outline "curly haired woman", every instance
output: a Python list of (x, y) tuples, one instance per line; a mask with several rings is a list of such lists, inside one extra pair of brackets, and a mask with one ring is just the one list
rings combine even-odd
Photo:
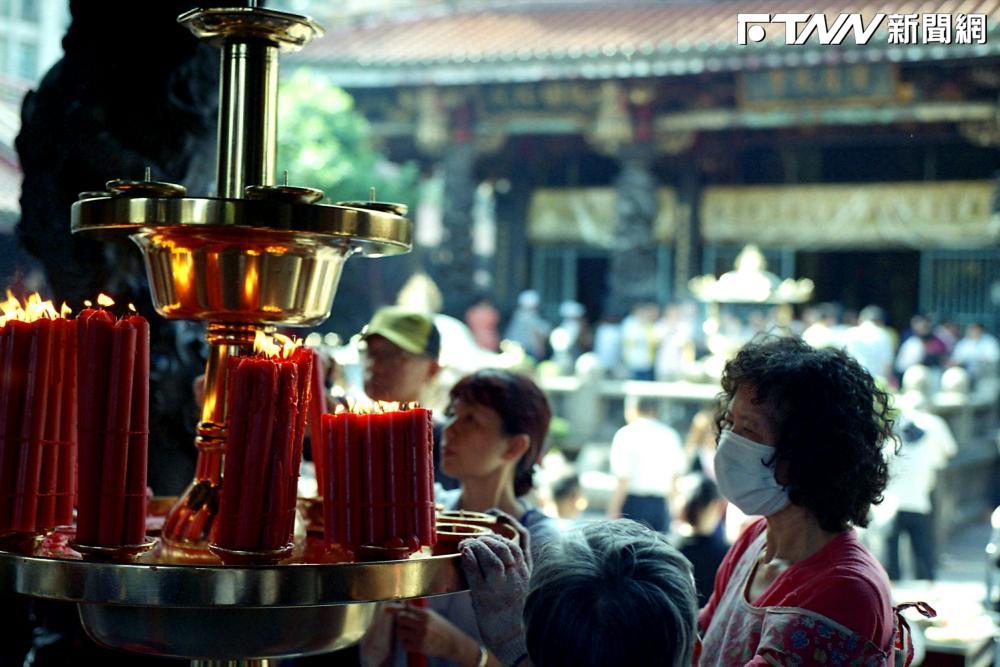
[(715, 468), (720, 491), (746, 514), (764, 516), (748, 528), (732, 546), (717, 573), (714, 592), (698, 617), (704, 639), (700, 665), (892, 664), (897, 641), (889, 581), (881, 565), (861, 543), (851, 526), (867, 526), (871, 504), (881, 502), (888, 475), (882, 447), (893, 436), (888, 395), (878, 389), (870, 374), (842, 350), (814, 349), (796, 338), (758, 340), (746, 345), (724, 369)]

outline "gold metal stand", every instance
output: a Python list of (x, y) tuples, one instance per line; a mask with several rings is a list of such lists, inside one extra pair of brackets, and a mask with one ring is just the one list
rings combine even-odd
[(377, 202), (350, 202), (339, 206), (316, 203), (324, 194), (316, 189), (275, 184), (278, 52), (298, 49), (323, 31), (310, 18), (255, 8), (193, 10), (178, 18), (197, 36), (222, 47), (217, 178), (220, 197), (188, 198), (183, 187), (151, 180), (112, 182), (107, 193), (88, 193), (72, 207), (72, 231), (95, 236), (127, 234), (143, 252), (155, 308), (164, 318), (209, 321), (205, 398), (196, 438), (199, 454), (195, 478), (168, 518), (163, 531), (163, 544), (193, 561), (218, 562), (207, 548), (218, 505), (225, 442), (227, 358), (249, 352), (256, 330), (269, 325), (311, 326), (328, 318), (344, 262), (354, 253), (374, 257), (410, 251), (412, 230), (403, 206)]

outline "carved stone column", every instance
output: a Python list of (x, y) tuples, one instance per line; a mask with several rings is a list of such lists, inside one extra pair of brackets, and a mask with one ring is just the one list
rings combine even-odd
[(461, 318), (475, 291), (473, 277), (476, 267), (472, 238), (473, 209), (477, 184), (474, 169), (477, 152), (472, 137), (472, 125), (471, 112), (466, 104), (453, 110), (451, 119), (452, 143), (443, 149), (441, 161), (444, 173), (444, 195), (442, 219), (443, 235), (440, 246), (430, 253), (428, 271), (443, 295), (443, 312)]
[(701, 273), (698, 259), (701, 247), (699, 202), (701, 191), (700, 178), (696, 166), (692, 163), (681, 173), (678, 186), (678, 217), (674, 243), (674, 296), (679, 299), (686, 297), (689, 293), (687, 285), (690, 279)]
[(656, 250), (652, 232), (652, 226), (657, 213), (656, 180), (651, 171), (653, 152), (648, 144), (627, 146), (620, 151), (621, 170), (615, 181), (617, 222), (615, 247), (610, 259), (610, 290), (609, 303), (626, 309), (637, 301), (656, 300)]

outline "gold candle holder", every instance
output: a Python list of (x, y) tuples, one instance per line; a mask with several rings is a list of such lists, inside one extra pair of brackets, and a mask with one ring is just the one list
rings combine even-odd
[(177, 19), (200, 38), (220, 46), (222, 74), (219, 117), (218, 197), (188, 197), (184, 187), (152, 180), (148, 172), (143, 181), (116, 181), (108, 184), (109, 192), (85, 192), (72, 208), (72, 232), (94, 236), (127, 235), (142, 249), (155, 308), (164, 318), (208, 321), (205, 399), (196, 439), (199, 454), (194, 480), (169, 513), (162, 531), (163, 548), (189, 560), (216, 561), (208, 548), (218, 506), (226, 432), (227, 358), (249, 353), (256, 330), (272, 326), (313, 326), (328, 318), (344, 263), (353, 253), (374, 257), (410, 251), (412, 230), (403, 205), (375, 202), (350, 202), (338, 205), (320, 204), (321, 190), (275, 184), (278, 53), (297, 50), (323, 31), (308, 17), (252, 7), (192, 10)]

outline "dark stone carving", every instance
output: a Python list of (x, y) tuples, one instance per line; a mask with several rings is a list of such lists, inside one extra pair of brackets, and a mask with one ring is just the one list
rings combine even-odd
[(455, 143), (447, 148), (443, 157), (444, 181), (443, 239), (440, 247), (429, 254), (429, 273), (442, 293), (444, 300), (443, 312), (460, 318), (473, 299), (476, 289), (473, 278), (477, 263), (472, 249), (472, 220), (476, 186), (474, 167), (476, 156), (475, 146), (471, 143)]
[(137, 4), (126, 0), (101, 2), (71, 1), (72, 23), (63, 41), (65, 56), (46, 75), (36, 90), (28, 93), (22, 107), (22, 128), (16, 143), (24, 174), (18, 237), (25, 248), (42, 262), (55, 299), (79, 308), (83, 300), (105, 290), (121, 301), (132, 301), (150, 321), (152, 330), (150, 484), (160, 494), (178, 493), (192, 476), (194, 459), (193, 430), (197, 416), (191, 389), (192, 378), (204, 368), (197, 325), (168, 322), (154, 313), (139, 250), (127, 239), (110, 244), (70, 235), (70, 208), (80, 191), (103, 190), (106, 181), (116, 178), (141, 179), (146, 165), (151, 166), (153, 179), (182, 183), (194, 195), (206, 195), (213, 189), (219, 62), (218, 50), (198, 42), (175, 18), (195, 4), (187, 0)]
[(657, 182), (651, 170), (653, 151), (648, 145), (627, 147), (620, 152), (621, 169), (615, 181), (617, 218), (615, 250), (611, 253), (609, 274), (610, 290), (609, 303), (619, 309), (627, 308), (640, 301), (655, 301), (657, 268), (656, 259), (656, 248), (652, 234), (652, 226), (656, 216), (658, 206), (656, 196)]

